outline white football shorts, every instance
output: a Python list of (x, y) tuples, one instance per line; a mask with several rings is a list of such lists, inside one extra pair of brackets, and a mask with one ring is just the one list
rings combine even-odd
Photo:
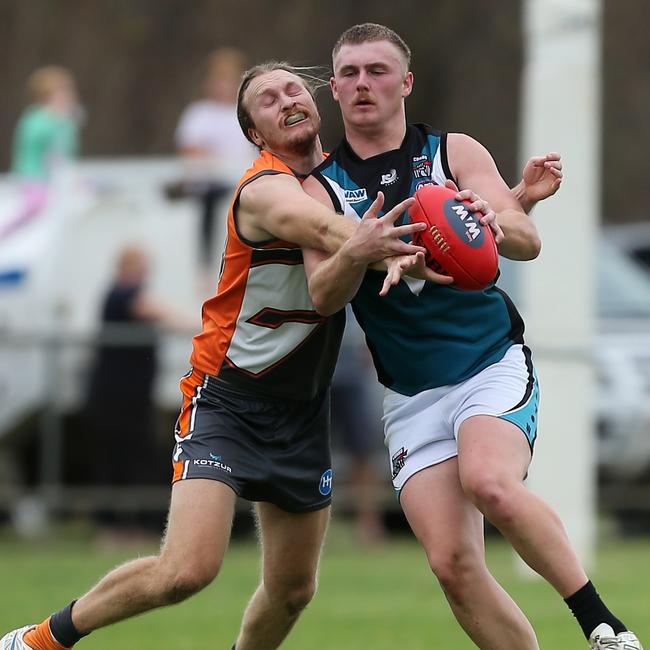
[(408, 397), (385, 388), (383, 411), (385, 444), (389, 451), (390, 467), (394, 487), (398, 494), (408, 479), (421, 470), (458, 455), (457, 438), (460, 425), (471, 416), (488, 415), (507, 420), (519, 427), (527, 439), (532, 453), (537, 431), (537, 412), (539, 397), (538, 381), (532, 362), (530, 349), (517, 343), (509, 348), (503, 358), (464, 382), (427, 390)]

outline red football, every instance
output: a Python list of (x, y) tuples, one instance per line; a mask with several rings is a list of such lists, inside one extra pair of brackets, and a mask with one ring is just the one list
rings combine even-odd
[(427, 249), (426, 263), (433, 271), (454, 277), (453, 286), (464, 290), (481, 290), (494, 281), (498, 270), (498, 254), (492, 230), (480, 223), (481, 213), (469, 212), (467, 200), (462, 202), (455, 199), (456, 192), (445, 187), (431, 184), (422, 186), (413, 194), (416, 202), (409, 210), (410, 221), (426, 223), (427, 229), (417, 233), (414, 237), (414, 243)]

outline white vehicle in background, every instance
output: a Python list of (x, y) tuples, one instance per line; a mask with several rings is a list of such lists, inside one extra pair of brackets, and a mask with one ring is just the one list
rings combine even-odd
[(621, 247), (610, 243), (610, 237), (601, 246), (597, 277), (598, 317), (598, 333), (595, 351), (598, 386), (597, 420), (598, 424), (598, 459), (601, 505), (616, 515), (624, 530), (650, 530), (650, 273)]
[(604, 231), (603, 235), (610, 243), (626, 253), (650, 272), (650, 221), (642, 221), (644, 222), (629, 223), (607, 226)]

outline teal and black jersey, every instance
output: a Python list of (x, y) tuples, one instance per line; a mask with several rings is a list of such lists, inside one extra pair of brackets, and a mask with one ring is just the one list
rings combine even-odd
[[(364, 331), (380, 380), (386, 387), (405, 395), (413, 395), (427, 389), (462, 382), (501, 359), (513, 343), (523, 343), (523, 321), (508, 296), (494, 284), (481, 291), (466, 291), (404, 277), (383, 299), (379, 294), (385, 273), (369, 269), (352, 304), (355, 315)], [(447, 160), (446, 133), (438, 132), (423, 124), (407, 125), (406, 135), (399, 149), (385, 152), (365, 160), (359, 159), (345, 139), (313, 173), (327, 190), (337, 211), (354, 219), (360, 219), (380, 190), (385, 194), (384, 212), (412, 195), (419, 185), (430, 183), (443, 184), (446, 179), (454, 180)], [(405, 223), (409, 217), (405, 213), (398, 223)]]

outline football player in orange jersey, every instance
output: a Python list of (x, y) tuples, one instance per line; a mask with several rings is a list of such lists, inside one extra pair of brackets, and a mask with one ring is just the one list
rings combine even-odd
[[(177, 427), (172, 495), (168, 525), (160, 554), (131, 561), (106, 574), (89, 592), (36, 626), (29, 626), (10, 632), (0, 640), (0, 650), (62, 650), (92, 631), (143, 612), (183, 600), (209, 584), (217, 576), (227, 547), (237, 494), (257, 502), (263, 557), (263, 578), (246, 610), (236, 644), (237, 650), (270, 650), (278, 647), (315, 592), (319, 556), (329, 517), (332, 476), (329, 453), (327, 391), (340, 339), (341, 317), (320, 318), (309, 299), (299, 246), (338, 251), (345, 264), (362, 267), (387, 257), (419, 251), (398, 238), (412, 234), (419, 226), (394, 227), (394, 222), (411, 203), (405, 200), (381, 218), (382, 196), (377, 199), (357, 226), (320, 205), (301, 191), (300, 179), (323, 159), (318, 133), (320, 119), (308, 83), (288, 65), (273, 63), (252, 68), (243, 79), (239, 100), (239, 119), (245, 134), (262, 149), (261, 156), (238, 184), (230, 209), (228, 240), (217, 295), (204, 306), (204, 328), (194, 341), (193, 370), (180, 382), (185, 402)], [(431, 273), (427, 279), (443, 284), (451, 280)]]
[[(309, 301), (300, 245), (335, 251), (341, 248), (351, 263), (365, 265), (392, 255), (422, 250), (399, 238), (409, 238), (420, 226), (394, 227), (393, 222), (410, 205), (409, 200), (379, 218), (382, 200), (379, 196), (358, 228), (310, 198), (301, 190), (300, 179), (324, 158), (318, 135), (320, 118), (309, 86), (287, 64), (255, 67), (245, 78), (240, 95), (240, 115), (246, 135), (262, 149), (260, 157), (237, 185), (230, 210), (228, 239), (217, 294), (203, 306), (203, 331), (194, 339), (192, 370), (181, 382), (185, 403), (177, 425), (174, 455), (174, 480), (168, 524), (160, 555), (136, 559), (113, 570), (85, 595), (37, 625), (15, 630), (0, 640), (1, 649), (57, 650), (70, 647), (91, 631), (146, 611), (183, 600), (209, 584), (217, 575), (227, 548), (237, 495), (256, 502), (263, 549), (263, 579), (246, 611), (237, 643), (237, 650), (268, 650), (278, 647), (315, 591), (318, 561), (330, 511), (332, 476), (329, 448), (329, 386), (345, 318), (322, 318)], [(449, 280), (431, 273), (431, 279)]]

